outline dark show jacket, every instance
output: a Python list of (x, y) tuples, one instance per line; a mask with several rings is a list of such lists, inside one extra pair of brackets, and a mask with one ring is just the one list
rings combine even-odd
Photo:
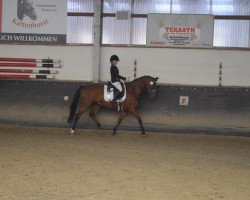
[(116, 66), (112, 64), (110, 68), (111, 78), (111, 82), (115, 82), (120, 81), (120, 79), (124, 80), (125, 82), (126, 78), (120, 75), (119, 74), (119, 70)]

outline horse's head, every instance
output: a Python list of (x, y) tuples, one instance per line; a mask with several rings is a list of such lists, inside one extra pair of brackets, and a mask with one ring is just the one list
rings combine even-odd
[(149, 96), (150, 97), (154, 97), (156, 96), (157, 84), (157, 80), (159, 79), (158, 75), (156, 78), (152, 77), (148, 76), (150, 77), (147, 77), (146, 83), (145, 88), (146, 86), (146, 90)]
[(23, 20), (24, 17), (27, 16), (31, 18), (32, 20), (36, 20), (37, 18), (37, 14), (33, 5), (33, 1), (29, 0), (18, 0), (17, 3), (18, 4), (17, 9), (17, 15), (19, 19), (19, 20)]

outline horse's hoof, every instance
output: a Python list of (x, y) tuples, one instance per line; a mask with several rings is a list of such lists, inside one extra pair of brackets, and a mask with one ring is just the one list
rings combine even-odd
[(141, 137), (144, 138), (146, 137), (146, 134), (145, 133), (141, 133)]
[(98, 133), (101, 134), (102, 133), (102, 129), (99, 129)]
[(115, 131), (113, 131), (112, 136), (116, 136), (117, 135)]
[(73, 131), (71, 128), (70, 135), (71, 136), (75, 135), (74, 129)]

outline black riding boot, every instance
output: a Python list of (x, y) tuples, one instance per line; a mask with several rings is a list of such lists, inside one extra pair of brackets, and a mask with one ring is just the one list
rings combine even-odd
[(115, 103), (118, 95), (120, 92), (118, 89), (114, 88), (114, 96), (112, 102)]

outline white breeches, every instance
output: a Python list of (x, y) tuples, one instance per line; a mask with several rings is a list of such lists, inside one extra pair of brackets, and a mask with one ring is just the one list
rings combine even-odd
[(113, 85), (121, 92), (122, 91), (122, 87), (120, 82), (113, 82), (112, 85)]

